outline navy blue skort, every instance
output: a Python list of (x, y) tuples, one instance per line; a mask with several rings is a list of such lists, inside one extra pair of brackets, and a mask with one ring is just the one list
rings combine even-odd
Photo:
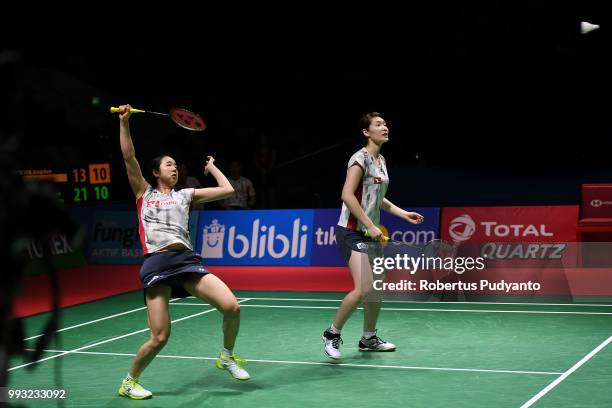
[(342, 256), (348, 264), (352, 251), (355, 251), (368, 254), (369, 258), (383, 256), (383, 248), (380, 242), (376, 241), (369, 237), (366, 237), (364, 232), (351, 230), (348, 229), (339, 225), (335, 226), (337, 246)]
[(191, 296), (183, 287), (184, 281), (188, 274), (195, 273), (204, 275), (209, 273), (201, 263), (202, 258), (191, 250), (186, 250), (182, 251), (166, 251), (153, 253), (147, 256), (140, 270), (140, 279), (146, 294), (146, 289), (154, 285), (161, 284), (171, 287), (171, 297), (180, 298)]

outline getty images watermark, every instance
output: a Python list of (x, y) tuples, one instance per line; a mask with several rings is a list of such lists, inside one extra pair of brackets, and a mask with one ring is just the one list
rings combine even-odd
[(380, 256), (372, 258), (372, 271), (375, 277), (371, 284), (375, 291), (392, 291), (399, 292), (422, 291), (502, 291), (508, 293), (515, 291), (537, 291), (541, 289), (540, 283), (530, 281), (522, 282), (491, 281), (486, 279), (479, 279), (475, 281), (463, 281), (459, 279), (453, 282), (443, 281), (439, 279), (434, 280), (422, 279), (417, 280), (401, 279), (390, 282), (385, 281), (389, 271), (397, 271), (403, 273), (408, 273), (411, 277), (419, 271), (429, 271), (441, 273), (447, 276), (452, 273), (459, 275), (472, 271), (484, 271), (486, 257), (456, 257), (422, 256), (397, 255), (390, 257)]

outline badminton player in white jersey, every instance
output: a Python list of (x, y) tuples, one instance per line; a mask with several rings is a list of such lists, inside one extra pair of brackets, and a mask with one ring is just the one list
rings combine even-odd
[(209, 303), (223, 314), (223, 329), (224, 345), (215, 366), (229, 371), (234, 378), (245, 381), (251, 377), (241, 366), (241, 360), (235, 357), (233, 350), (240, 323), (240, 306), (230, 289), (217, 277), (209, 273), (201, 264), (201, 258), (194, 252), (190, 242), (188, 229), (189, 211), (192, 203), (219, 200), (231, 196), (234, 192), (228, 180), (214, 164), (214, 159), (209, 156), (205, 168), (216, 180), (218, 187), (174, 190), (178, 175), (176, 162), (169, 156), (161, 156), (153, 161), (152, 171), (157, 184), (153, 187), (144, 179), (136, 157), (129, 126), (130, 105), (124, 105), (120, 108), (120, 144), (130, 185), (137, 201), (140, 237), (145, 259), (140, 272), (147, 308), (150, 337), (139, 349), (125, 378), (118, 391), (119, 395), (137, 399), (151, 398), (152, 393), (141, 386), (138, 377), (169, 340), (171, 328), (168, 306), (170, 297), (184, 297), (192, 295)]
[[(354, 284), (353, 290), (346, 295), (337, 311), (335, 319), (329, 328), (325, 330), (323, 336), (325, 353), (332, 359), (337, 360), (341, 358), (340, 347), (342, 327), (372, 287), (372, 272), (368, 254), (368, 246), (382, 238), (380, 227), (380, 208), (415, 225), (423, 221), (423, 216), (415, 212), (408, 212), (398, 207), (385, 198), (389, 180), (384, 157), (380, 153), (383, 144), (388, 141), (389, 130), (384, 120), (378, 112), (371, 112), (361, 117), (360, 126), (365, 137), (365, 147), (353, 154), (349, 160), (345, 182), (342, 192), (343, 205), (336, 230), (337, 244), (350, 269)], [(380, 301), (374, 302), (369, 301), (364, 303), (363, 335), (358, 344), (359, 351), (394, 351), (396, 346), (377, 337), (376, 325), (380, 309)]]

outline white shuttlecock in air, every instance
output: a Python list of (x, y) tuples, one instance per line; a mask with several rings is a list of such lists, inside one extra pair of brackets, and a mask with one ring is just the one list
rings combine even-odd
[(592, 24), (584, 21), (580, 23), (580, 30), (581, 34), (585, 34), (598, 29), (600, 28), (600, 26), (596, 24)]

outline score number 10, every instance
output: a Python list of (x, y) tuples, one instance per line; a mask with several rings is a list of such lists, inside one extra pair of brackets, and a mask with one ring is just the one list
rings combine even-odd
[[(111, 180), (110, 173), (110, 163), (103, 163), (101, 164), (89, 164), (88, 169), (82, 168), (72, 170), (72, 175), (74, 183), (81, 183), (89, 185), (95, 185), (92, 187), (96, 202), (97, 201), (102, 200), (107, 200), (109, 197), (109, 190), (107, 185), (98, 185), (101, 184), (110, 184)], [(82, 187), (74, 187), (73, 190), (74, 193), (73, 202), (85, 202), (89, 199), (87, 186)]]

